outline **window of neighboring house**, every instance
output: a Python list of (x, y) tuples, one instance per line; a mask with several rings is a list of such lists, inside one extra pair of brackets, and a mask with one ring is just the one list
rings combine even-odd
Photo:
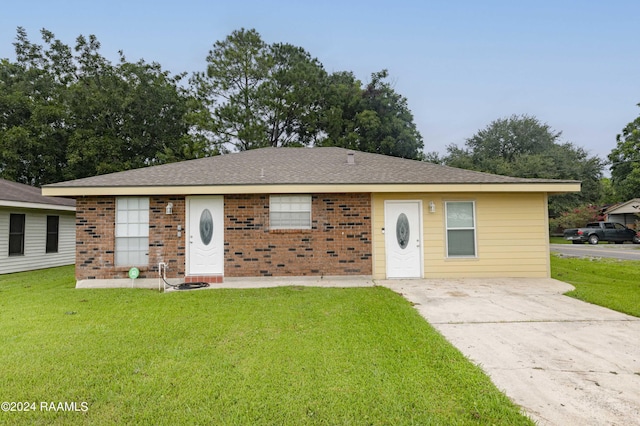
[(447, 257), (476, 257), (476, 237), (475, 214), (475, 203), (471, 201), (467, 202), (445, 202), (446, 214)]
[(270, 229), (311, 229), (311, 195), (270, 195)]
[(148, 265), (149, 228), (149, 197), (118, 197), (116, 201), (115, 257), (115, 266), (144, 266)]
[(59, 229), (59, 216), (47, 216), (46, 241), (46, 253), (58, 253)]
[(10, 214), (9, 239), (9, 256), (25, 255), (24, 254), (25, 226), (25, 214)]

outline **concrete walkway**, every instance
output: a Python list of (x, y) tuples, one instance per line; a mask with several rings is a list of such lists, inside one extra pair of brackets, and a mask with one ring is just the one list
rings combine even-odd
[(212, 284), (212, 287), (216, 287), (221, 286), (225, 288), (257, 288), (286, 286), (305, 286), (328, 287), (370, 287), (376, 285), (370, 276), (327, 276), (323, 277), (313, 276), (308, 277), (268, 277), (246, 278), (225, 278), (224, 284)]
[(573, 288), (568, 284), (550, 279), (465, 279), (461, 280), (386, 280), (377, 282), (405, 296), (428, 321), (465, 355), (484, 370), (500, 390), (504, 392), (540, 425), (640, 425), (640, 319), (576, 300), (561, 294)]
[[(223, 283), (217, 284), (213, 284), (204, 289), (229, 288), (266, 288), (284, 286), (305, 286), (328, 287), (370, 287), (376, 285), (370, 276), (309, 276), (307, 277), (245, 277), (239, 278), (229, 277), (225, 277)], [(80, 289), (99, 288), (132, 288), (155, 289), (161, 289), (165, 286), (160, 278), (146, 278), (133, 280), (124, 279), (102, 280), (81, 280), (76, 283), (76, 288)], [(172, 278), (167, 280), (172, 284), (176, 285), (184, 282), (184, 279), (178, 279)], [(175, 291), (168, 286), (165, 291)]]

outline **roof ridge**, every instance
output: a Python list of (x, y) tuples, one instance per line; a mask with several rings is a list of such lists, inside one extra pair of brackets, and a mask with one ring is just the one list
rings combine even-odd
[(45, 186), (61, 187), (183, 186), (254, 185), (326, 184), (332, 185), (361, 184), (493, 184), (516, 183), (551, 183), (576, 182), (544, 179), (519, 178), (451, 167), (423, 161), (355, 150), (341, 147), (265, 147), (255, 149), (135, 169), (59, 183)]

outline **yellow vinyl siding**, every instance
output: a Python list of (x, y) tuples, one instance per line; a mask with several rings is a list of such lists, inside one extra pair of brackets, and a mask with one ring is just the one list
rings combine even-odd
[[(384, 225), (384, 200), (421, 200), (423, 204), (423, 216), (424, 278), (488, 277), (549, 277), (549, 260), (547, 208), (547, 193), (410, 193), (404, 194), (382, 193), (374, 193), (372, 197), (373, 205), (373, 238), (374, 278), (381, 279), (386, 278), (386, 266), (384, 236), (382, 229)], [(448, 201), (476, 201), (476, 232), (477, 258), (446, 258), (446, 231), (444, 221), (444, 204)], [(431, 200), (436, 204), (436, 212), (430, 214), (428, 206)]]

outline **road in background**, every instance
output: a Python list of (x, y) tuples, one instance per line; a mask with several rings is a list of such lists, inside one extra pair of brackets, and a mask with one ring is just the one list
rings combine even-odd
[(583, 257), (600, 257), (615, 258), (623, 260), (640, 260), (640, 245), (632, 244), (603, 244), (593, 245), (585, 244), (581, 245), (575, 244), (550, 244), (550, 249), (552, 253), (559, 253), (566, 256)]

